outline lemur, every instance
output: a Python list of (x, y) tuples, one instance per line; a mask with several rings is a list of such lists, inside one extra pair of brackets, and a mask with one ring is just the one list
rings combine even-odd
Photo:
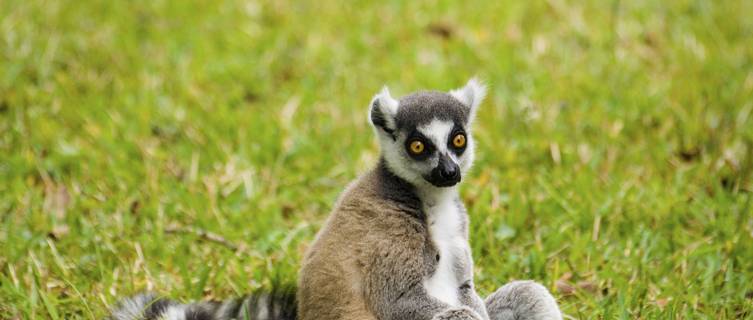
[(371, 320), (455, 320), (562, 319), (557, 303), (544, 286), (532, 281), (514, 281), (501, 287), (484, 300), (476, 293), (473, 278), (471, 251), (468, 242), (468, 216), (458, 194), (458, 184), (473, 164), (475, 146), (471, 129), (476, 112), (486, 94), (486, 87), (474, 78), (463, 87), (449, 92), (421, 91), (395, 100), (386, 87), (373, 98), (369, 106), (369, 119), (378, 138), (382, 153), (376, 167), (350, 184), (341, 195), (328, 219), (305, 254), (295, 295), (275, 292), (222, 303), (201, 302), (187, 305), (149, 295), (143, 295), (123, 301), (111, 316), (115, 320), (148, 319), (188, 319)]

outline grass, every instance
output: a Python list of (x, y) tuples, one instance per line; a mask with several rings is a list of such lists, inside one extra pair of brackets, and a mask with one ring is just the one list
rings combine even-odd
[[(8, 0), (0, 2), (0, 319), (97, 319), (120, 297), (149, 289), (181, 300), (226, 298), (268, 286), (273, 277), (293, 282), (301, 256), (345, 185), (375, 163), (379, 153), (366, 119), (367, 101), (386, 82), (397, 95), (424, 88), (453, 89), (477, 74), (491, 85), (477, 122), (478, 162), (461, 189), (472, 218), (472, 244), (478, 289), (485, 295), (511, 279), (533, 278), (551, 288), (569, 317), (586, 319), (617, 318), (753, 318), (753, 34), (752, 1), (469, 1), (319, 3), (234, 1), (68, 1)], [(222, 237), (226, 243), (205, 240), (198, 232), (210, 232)]]

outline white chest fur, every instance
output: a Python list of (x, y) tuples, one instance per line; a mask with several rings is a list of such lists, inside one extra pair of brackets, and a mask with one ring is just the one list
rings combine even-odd
[(469, 248), (462, 227), (462, 213), (454, 201), (455, 197), (444, 197), (433, 204), (425, 206), (429, 228), (430, 237), (439, 252), (440, 258), (436, 270), (424, 283), (428, 293), (439, 300), (454, 306), (458, 306), (458, 288), (462, 280), (454, 267), (457, 259), (462, 259)]

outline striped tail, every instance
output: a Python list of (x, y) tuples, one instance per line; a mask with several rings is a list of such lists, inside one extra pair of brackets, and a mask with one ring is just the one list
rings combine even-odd
[(149, 293), (138, 295), (121, 300), (108, 319), (113, 320), (229, 320), (233, 319), (242, 320), (296, 320), (295, 288), (274, 288), (271, 292), (265, 293), (253, 294), (240, 299), (235, 299), (222, 302), (199, 302), (188, 304), (184, 304)]

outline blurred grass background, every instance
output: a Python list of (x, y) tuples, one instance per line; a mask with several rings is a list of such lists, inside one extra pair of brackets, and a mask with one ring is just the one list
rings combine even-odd
[[(477, 74), (491, 85), (477, 122), (478, 164), (461, 189), (472, 218), (472, 243), (478, 289), (485, 295), (509, 280), (531, 278), (548, 286), (571, 318), (753, 318), (753, 26), (751, 1), (430, 1), (426, 2), (168, 1), (71, 1), (1, 0), (0, 8), (0, 319), (100, 319), (119, 297), (148, 289), (183, 300), (228, 298), (267, 286), (274, 277), (294, 282), (299, 260), (342, 188), (376, 162), (379, 153), (366, 118), (368, 99), (385, 83), (398, 95), (425, 88), (450, 90)], [(206, 240), (205, 231), (223, 237), (223, 241)]]

